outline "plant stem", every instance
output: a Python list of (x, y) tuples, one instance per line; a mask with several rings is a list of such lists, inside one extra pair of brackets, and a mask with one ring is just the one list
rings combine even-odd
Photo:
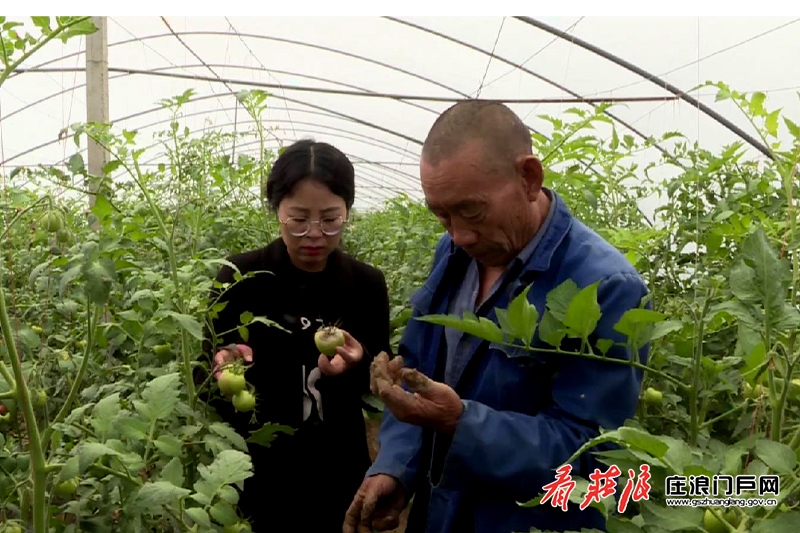
[(62, 463), (50, 463), (46, 465), (45, 470), (48, 473), (54, 472), (60, 470), (65, 465)]
[[(793, 368), (794, 350), (797, 331), (795, 330), (790, 333), (786, 348), (787, 358), (787, 374), (784, 381), (784, 390), (777, 404), (773, 406), (772, 439), (780, 442), (782, 417), (791, 383)], [(784, 186), (787, 197), (787, 207), (789, 223), (788, 234), (784, 239), (788, 243), (793, 243), (796, 227), (796, 219), (794, 215), (793, 194), (793, 184), (800, 152), (799, 150), (791, 167), (791, 171), (784, 178)], [(796, 250), (792, 252), (792, 279), (790, 300), (792, 308), (796, 308), (798, 291), (797, 286), (800, 275), (800, 258)], [(800, 446), (800, 429), (797, 430), (789, 446), (794, 449)], [(772, 373), (770, 373), (771, 388), (772, 386)]]
[(51, 439), (53, 435), (55, 426), (63, 421), (71, 410), (77, 396), (88, 366), (89, 358), (89, 353), (94, 341), (95, 336), (100, 314), (99, 307), (93, 314), (91, 306), (87, 310), (87, 321), (89, 322), (87, 343), (84, 349), (82, 362), (67, 398), (54, 420), (48, 426), (44, 432), (41, 441), (43, 446), (48, 447)]
[(16, 396), (15, 386), (15, 382), (14, 378), (6, 365), (0, 359), (0, 374), (5, 380), (11, 388), (9, 392), (12, 398)]
[(707, 311), (710, 298), (706, 298), (700, 316), (695, 316), (695, 325), (697, 329), (695, 337), (695, 345), (693, 361), (693, 369), (692, 384), (689, 390), (690, 430), (690, 446), (696, 446), (700, 428), (700, 423), (698, 415), (698, 399), (700, 383), (700, 377), (703, 352), (704, 324), (704, 317)]
[(50, 197), (41, 197), (32, 204), (27, 207), (19, 212), (10, 222), (7, 226), (5, 231), (2, 237), (5, 238), (9, 235), (11, 229), (19, 219), (23, 217), (25, 213), (32, 210), (39, 204), (45, 202), (50, 202)]
[(717, 422), (734, 414), (742, 410), (747, 406), (749, 402), (745, 400), (745, 402), (712, 419), (703, 422), (700, 426), (701, 429), (712, 425)]
[[(187, 385), (189, 405), (192, 410), (196, 407), (196, 390), (194, 385), (189, 348), (189, 340), (185, 329), (181, 328), (181, 350), (183, 365), (184, 379)], [(180, 299), (181, 287), (178, 276), (177, 265), (174, 242), (174, 231), (166, 235), (166, 226), (162, 224), (167, 244), (170, 266), (174, 287), (178, 296), (176, 305), (183, 314), (183, 303)], [(172, 135), (175, 146), (175, 154), (178, 183), (182, 183), (182, 169), (178, 139), (176, 130), (173, 130)], [(141, 175), (137, 160), (134, 160), (134, 165), (139, 176)]]
[[(177, 291), (180, 287), (174, 247), (169, 231), (159, 210), (145, 186), (137, 157), (133, 156), (133, 169), (124, 159), (119, 157), (100, 139), (86, 130), (86, 134), (101, 146), (109, 153), (115, 156), (134, 181), (141, 192), (153, 215), (166, 242), (168, 250), (170, 272), (173, 283)], [(190, 406), (193, 410), (196, 403), (196, 394), (191, 367), (191, 360), (188, 348), (188, 337), (185, 329), (181, 328), (184, 381), (187, 387)], [(182, 304), (179, 300), (176, 304), (179, 314), (184, 312)]]
[(45, 486), (47, 476), (45, 459), (43, 453), (35, 414), (31, 400), (30, 391), (25, 381), (21, 362), (12, 333), (10, 322), (5, 303), (5, 293), (0, 285), (0, 325), (8, 352), (15, 380), (19, 402), (24, 416), (28, 434), (32, 484), (33, 488), (33, 519), (34, 533), (47, 533), (48, 527)]
[(149, 458), (151, 451), (154, 437), (157, 426), (157, 420), (153, 420), (150, 427), (149, 433), (143, 459), (146, 468), (148, 464)]
[(66, 25), (57, 27), (54, 31), (38, 42), (30, 49), (25, 52), (15, 61), (4, 70), (0, 75), (0, 87), (5, 82), (9, 75), (13, 72), (30, 57), (65, 30), (75, 25), (91, 19), (91, 17), (83, 17), (73, 21)]
[[(587, 359), (630, 366), (659, 377), (674, 384), (680, 389), (686, 390), (691, 387), (688, 385), (681, 380), (659, 370), (651, 368), (636, 361), (625, 360), (586, 353), (572, 352), (556, 349), (552, 349), (537, 347), (532, 347), (527, 350), (539, 353), (546, 353), (560, 355), (581, 357)], [(509, 347), (526, 349), (525, 346), (504, 341), (498, 341), (496, 344)], [(426, 317), (417, 317), (416, 320), (422, 320)]]
[(789, 444), (789, 447), (796, 451), (800, 450), (800, 427), (798, 427), (798, 428), (794, 435)]
[(779, 511), (781, 504), (785, 503), (785, 500), (794, 495), (800, 490), (800, 478), (795, 479), (793, 483), (785, 493), (784, 497), (782, 498), (779, 497), (777, 505), (773, 507), (771, 511), (764, 517), (765, 521), (771, 518)]
[[(145, 198), (152, 212), (155, 216), (160, 229), (162, 232), (166, 242), (170, 269), (172, 280), (176, 291), (180, 291), (180, 285), (174, 243), (163, 219), (158, 209), (147, 190), (142, 179), (142, 174), (137, 159), (134, 158), (133, 163), (136, 174), (134, 178)], [(191, 367), (191, 361), (188, 346), (188, 337), (185, 329), (181, 327), (181, 337), (184, 379), (187, 387), (190, 408), (194, 409), (196, 401), (196, 394)], [(182, 302), (177, 301), (176, 306), (179, 313), (184, 313)], [(123, 166), (127, 166), (123, 161)]]

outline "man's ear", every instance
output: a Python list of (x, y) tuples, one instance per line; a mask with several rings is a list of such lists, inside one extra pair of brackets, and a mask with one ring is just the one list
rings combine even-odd
[(516, 167), (519, 174), (524, 181), (526, 190), (530, 201), (536, 201), (543, 185), (544, 177), (543, 167), (540, 160), (536, 157), (532, 155), (519, 156), (516, 163)]

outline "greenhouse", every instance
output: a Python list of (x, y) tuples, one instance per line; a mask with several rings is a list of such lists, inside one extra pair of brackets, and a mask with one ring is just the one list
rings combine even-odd
[(0, 159), (2, 223), (0, 281), (0, 533), (90, 531), (512, 533), (546, 531), (795, 533), (800, 527), (800, 239), (798, 223), (800, 144), (800, 17), (400, 17), (68, 16), (0, 18)]

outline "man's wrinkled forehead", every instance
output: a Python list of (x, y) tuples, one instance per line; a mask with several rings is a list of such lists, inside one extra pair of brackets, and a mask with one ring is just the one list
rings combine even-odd
[(488, 201), (485, 194), (479, 194), (463, 191), (456, 190), (451, 190), (450, 194), (444, 194), (440, 196), (426, 195), (425, 199), (426, 205), (431, 212), (456, 212), (469, 211), (486, 205)]

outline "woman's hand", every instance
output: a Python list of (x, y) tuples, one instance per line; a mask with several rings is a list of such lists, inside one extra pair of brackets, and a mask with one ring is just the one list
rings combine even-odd
[(321, 353), (318, 362), (318, 366), (321, 372), (328, 376), (334, 376), (343, 374), (362, 361), (364, 353), (362, 345), (346, 331), (342, 329), (345, 339), (345, 344), (336, 348), (337, 353), (332, 359)]
[(214, 362), (215, 364), (213, 374), (215, 379), (219, 379), (221, 374), (220, 367), (234, 362), (238, 359), (242, 359), (245, 364), (249, 364), (253, 362), (253, 352), (251, 348), (243, 344), (231, 344), (218, 351), (215, 355)]

